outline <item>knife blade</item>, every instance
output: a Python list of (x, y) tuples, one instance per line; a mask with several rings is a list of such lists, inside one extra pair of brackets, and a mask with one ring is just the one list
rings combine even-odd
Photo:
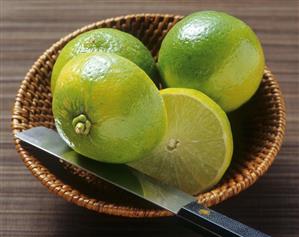
[(184, 220), (196, 226), (217, 236), (256, 237), (263, 237), (270, 236), (247, 226), (239, 222), (205, 207), (196, 201), (194, 197), (174, 187), (162, 183), (126, 165), (118, 164), (109, 164), (96, 161), (85, 157), (77, 153), (66, 144), (56, 131), (43, 127), (35, 127), (15, 134), (16, 138), (45, 152), (57, 158), (80, 168), (88, 172), (101, 179), (106, 181), (139, 197), (157, 205), (173, 213)]

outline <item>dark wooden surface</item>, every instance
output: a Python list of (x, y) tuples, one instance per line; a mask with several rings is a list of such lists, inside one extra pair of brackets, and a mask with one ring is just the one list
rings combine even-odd
[(14, 148), (10, 128), (10, 117), (15, 94), (20, 83), (28, 69), (39, 55), (53, 43), (66, 34), (86, 24), (105, 18), (132, 13), (151, 12), (186, 14), (196, 10), (211, 9), (226, 11), (248, 22), (257, 33), (263, 44), (268, 64), (279, 80), (287, 104), (287, 131), (283, 146), (275, 162), (268, 172), (253, 186), (238, 196), (218, 205), (215, 209), (274, 236), (299, 236), (299, 136), (299, 110), (298, 106), (299, 90), (299, 49), (299, 37), (298, 32), (299, 8), (298, 1), (269, 1), (265, 0), (237, 1), (89, 1), (78, 0), (60, 1), (31, 1), (1, 0), (0, 10), (1, 14), (0, 30), (1, 42), (1, 95), (1, 131), (0, 188), (0, 236), (22, 237), (31, 236), (200, 236), (179, 224), (175, 218), (153, 219), (131, 219), (100, 215), (71, 204), (49, 193), (30, 173), (24, 166)]

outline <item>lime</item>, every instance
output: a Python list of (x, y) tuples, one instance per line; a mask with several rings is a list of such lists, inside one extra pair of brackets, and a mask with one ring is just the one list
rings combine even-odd
[(159, 145), (147, 156), (137, 161), (129, 163), (129, 165), (142, 172), (172, 186), (176, 186), (182, 190), (191, 194), (197, 194), (208, 189), (217, 183), (222, 177), (230, 163), (233, 151), (233, 143), (231, 130), (228, 118), (223, 110), (211, 99), (199, 91), (192, 89), (169, 88), (161, 91), (166, 107), (168, 119), (168, 127), (164, 137)]
[(221, 12), (209, 11), (204, 11), (192, 14), (186, 17), (175, 25), (168, 33), (162, 43), (158, 60), (158, 66), (165, 84), (169, 87), (183, 87), (197, 89), (205, 93), (221, 106), (226, 111), (231, 111), (236, 109), (250, 99), (257, 89), (261, 81), (264, 68), (264, 54), (260, 43), (256, 35), (247, 24), (237, 18)]
[(159, 143), (163, 136), (165, 131), (167, 122), (166, 117), (166, 111), (162, 97), (155, 85), (146, 74), (143, 70), (130, 61), (122, 57), (115, 54), (105, 53), (85, 53), (77, 56), (70, 60), (63, 68), (58, 78), (53, 99), (53, 112), (57, 129), (59, 133), (69, 146), (79, 153), (83, 155), (99, 161), (114, 163), (123, 163), (134, 160), (144, 156), (150, 151)]
[(136, 64), (148, 74), (151, 79), (156, 80), (157, 78), (157, 71), (154, 60), (150, 52), (143, 44), (140, 40), (136, 38), (132, 35), (115, 29), (107, 28), (102, 28), (100, 29), (92, 30), (81, 34), (66, 44), (60, 53), (53, 68), (52, 76), (51, 81), (51, 89), (53, 93), (54, 91), (55, 85), (60, 72), (65, 64), (72, 58), (80, 53), (97, 52), (101, 51), (110, 53), (114, 53), (124, 57), (128, 59)]

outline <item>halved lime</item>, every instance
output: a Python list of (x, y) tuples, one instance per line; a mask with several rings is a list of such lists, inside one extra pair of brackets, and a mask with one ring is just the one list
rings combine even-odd
[(149, 155), (129, 165), (142, 172), (172, 186), (176, 186), (182, 190), (191, 194), (197, 194), (210, 188), (219, 182), (227, 169), (231, 161), (233, 150), (233, 140), (229, 121), (224, 111), (210, 98), (197, 90), (191, 89), (168, 88), (161, 91), (166, 106), (168, 118), (168, 128), (163, 140)]

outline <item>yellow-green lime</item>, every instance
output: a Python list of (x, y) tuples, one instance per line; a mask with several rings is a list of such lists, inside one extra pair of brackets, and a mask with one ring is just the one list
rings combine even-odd
[(248, 25), (239, 19), (222, 12), (208, 11), (203, 11), (194, 13), (186, 17), (175, 25), (167, 34), (162, 43), (158, 59), (158, 66), (163, 80), (167, 87), (181, 87), (197, 89), (205, 93), (221, 106), (226, 111), (231, 111), (236, 109), (250, 99), (257, 89), (261, 81), (264, 68), (264, 54), (259, 40), (256, 35)]
[(112, 163), (124, 163), (138, 159), (148, 154), (161, 140), (163, 136), (167, 125), (166, 112), (165, 106), (161, 95), (155, 85), (145, 72), (132, 62), (122, 57), (115, 54), (103, 53), (85, 53), (77, 56), (70, 60), (63, 68), (58, 78), (53, 99), (53, 112), (57, 129), (59, 133), (69, 146), (79, 153), (90, 158), (100, 161)]
[(147, 156), (137, 161), (130, 163), (131, 166), (146, 174), (191, 194), (196, 194), (204, 191), (218, 183), (227, 169), (231, 161), (233, 150), (233, 143), (231, 129), (228, 118), (223, 110), (212, 100), (204, 94), (196, 90), (192, 89), (169, 88), (161, 91), (166, 107), (168, 119), (168, 127), (164, 137), (159, 145)]
[(81, 34), (66, 44), (60, 53), (53, 68), (51, 80), (51, 89), (53, 94), (54, 92), (55, 84), (62, 69), (65, 64), (72, 58), (77, 55), (82, 53), (95, 52), (104, 51), (102, 52), (114, 53), (124, 57), (128, 59), (136, 64), (147, 73), (149, 77), (153, 80), (157, 80), (157, 71), (154, 60), (149, 50), (145, 47), (141, 41), (132, 35), (121, 31), (116, 29), (108, 28), (102, 28), (89, 31)]

